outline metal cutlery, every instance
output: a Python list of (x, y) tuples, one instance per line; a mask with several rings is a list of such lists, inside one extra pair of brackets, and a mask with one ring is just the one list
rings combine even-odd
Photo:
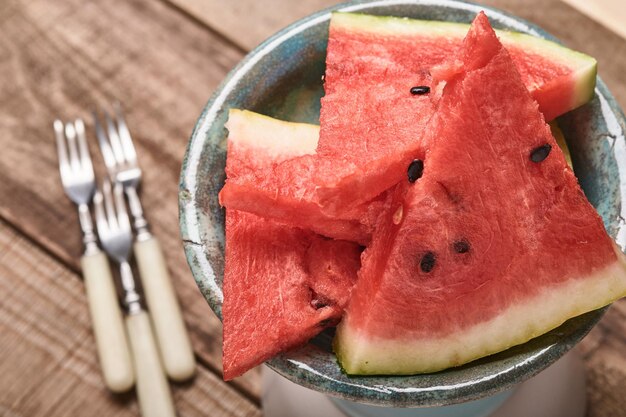
[(95, 177), (85, 137), (84, 123), (80, 118), (73, 123), (64, 124), (59, 120), (55, 120), (53, 124), (56, 140), (61, 178), (66, 195), (78, 206), (79, 221), (83, 234), (84, 251), (81, 262), (90, 313), (100, 362), (105, 383), (112, 392), (123, 392), (129, 390), (134, 385), (134, 374), (131, 357), (114, 283), (107, 258), (98, 246), (89, 207), (95, 192)]
[(108, 113), (104, 113), (106, 130), (99, 121), (96, 112), (94, 116), (96, 133), (107, 171), (112, 182), (121, 184), (127, 197), (136, 235), (136, 241), (133, 247), (148, 307), (150, 310), (155, 331), (166, 372), (171, 379), (181, 381), (190, 378), (195, 373), (195, 361), (190, 341), (160, 245), (149, 229), (137, 191), (141, 180), (142, 173), (137, 161), (137, 157), (130, 133), (122, 114), (119, 102), (114, 107), (115, 121)]
[(175, 410), (167, 379), (162, 366), (157, 345), (153, 334), (149, 316), (141, 304), (141, 298), (135, 287), (135, 282), (129, 260), (131, 254), (132, 238), (132, 231), (124, 197), (123, 186), (119, 183), (114, 185), (113, 190), (109, 181), (105, 179), (101, 191), (97, 189), (94, 199), (95, 215), (98, 232), (102, 246), (107, 253), (119, 266), (122, 285), (124, 292), (123, 300), (128, 313), (126, 320), (126, 326), (134, 359), (136, 376), (137, 394), (142, 415), (153, 417), (175, 417)]

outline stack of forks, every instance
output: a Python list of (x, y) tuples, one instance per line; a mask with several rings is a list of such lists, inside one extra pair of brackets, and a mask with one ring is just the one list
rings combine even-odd
[[(159, 243), (149, 230), (137, 191), (141, 178), (136, 152), (119, 104), (114, 106), (115, 120), (104, 111), (105, 129), (94, 112), (95, 130), (108, 175), (97, 188), (96, 181), (87, 143), (84, 124), (81, 119), (64, 124), (58, 119), (53, 124), (57, 146), (61, 178), (66, 194), (78, 207), (79, 221), (83, 234), (84, 252), (81, 263), (95, 338), (105, 384), (112, 392), (124, 392), (136, 385), (140, 408), (144, 416), (175, 416), (174, 407), (166, 376), (178, 382), (193, 377), (195, 362), (190, 342)], [(131, 248), (135, 255), (149, 311), (145, 310), (130, 264)], [(119, 275), (123, 296), (123, 317), (107, 255), (119, 268)], [(98, 235), (94, 231), (90, 207), (93, 202)], [(134, 239), (127, 208), (127, 202), (133, 219)], [(98, 246), (98, 237), (103, 250)]]

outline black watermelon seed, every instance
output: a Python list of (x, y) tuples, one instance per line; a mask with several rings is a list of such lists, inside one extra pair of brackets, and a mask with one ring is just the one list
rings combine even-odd
[(547, 158), (552, 148), (550, 144), (545, 144), (536, 148), (531, 151), (530, 156), (531, 161), (537, 163), (541, 162)]
[(424, 254), (420, 262), (420, 267), (423, 272), (427, 273), (431, 271), (435, 267), (436, 259), (436, 255), (432, 252), (429, 251)]
[(457, 253), (465, 253), (469, 251), (470, 250), (470, 246), (469, 242), (465, 239), (460, 239), (462, 240), (455, 241), (453, 244), (454, 251)]
[(418, 159), (415, 159), (410, 163), (407, 171), (408, 179), (410, 183), (413, 183), (422, 176), (423, 172), (424, 165), (422, 160)]
[(421, 95), (428, 94), (430, 91), (430, 87), (428, 86), (415, 86), (410, 89), (410, 93), (413, 95)]
[(325, 83), (325, 74), (321, 76), (321, 79), (322, 83)]

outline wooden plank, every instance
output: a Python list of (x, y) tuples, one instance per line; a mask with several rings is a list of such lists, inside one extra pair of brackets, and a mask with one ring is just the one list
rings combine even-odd
[(242, 0), (231, 2), (227, 5), (222, 1), (218, 0), (165, 0), (223, 35), (244, 50), (250, 50), (278, 30), (309, 14), (338, 3), (332, 0), (309, 0), (305, 1), (273, 0), (266, 1)]
[[(101, 415), (134, 416), (139, 414), (134, 394), (113, 395), (104, 387), (96, 357), (95, 342), (92, 336), (83, 286), (78, 276), (25, 239), (0, 220), (0, 291), (2, 298), (0, 305), (0, 350), (2, 357), (0, 366), (0, 414), (8, 416), (92, 416)], [(202, 367), (198, 367), (198, 373), (193, 383), (172, 386), (175, 402), (180, 416), (203, 416), (210, 412), (211, 416), (261, 416), (257, 406), (245, 398), (215, 375)]]
[(619, 0), (596, 0), (592, 1), (578, 0), (562, 0), (565, 2), (613, 31), (624, 38), (626, 38), (626, 10), (623, 1)]
[[(207, 99), (226, 73), (241, 57), (241, 53), (186, 17), (159, 2), (149, 2), (116, 0), (107, 2), (83, 2), (79, 0), (19, 2), (11, 0), (2, 4), (8, 12), (0, 18), (0, 130), (0, 177), (0, 216), (18, 228), (76, 271), (82, 248), (75, 209), (63, 192), (59, 178), (51, 125), (54, 118), (84, 117), (91, 130), (90, 110), (118, 99), (123, 103), (144, 172), (143, 200), (148, 218), (166, 253), (179, 298), (184, 300), (184, 312), (196, 353), (211, 369), (221, 372), (221, 325), (198, 292), (185, 261), (177, 223), (177, 188), (181, 159), (194, 123)], [(251, 395), (258, 397), (259, 373), (252, 373), (234, 382)], [(90, 134), (92, 152), (99, 172), (103, 173), (101, 160)]]

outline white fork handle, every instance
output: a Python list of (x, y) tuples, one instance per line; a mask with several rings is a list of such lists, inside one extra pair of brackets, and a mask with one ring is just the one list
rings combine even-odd
[(94, 254), (83, 256), (81, 262), (90, 313), (100, 362), (105, 383), (112, 392), (123, 392), (129, 390), (134, 385), (134, 372), (123, 319), (107, 257), (102, 251)]
[(195, 360), (190, 341), (172, 283), (170, 279), (161, 247), (156, 238), (152, 237), (147, 240), (136, 242), (133, 247), (147, 303), (151, 316), (164, 365), (167, 374), (172, 380), (183, 381), (192, 377), (195, 370)]
[(173, 402), (166, 376), (162, 367), (157, 346), (154, 338), (148, 313), (143, 310), (127, 316), (126, 323), (133, 354), (137, 379), (137, 393), (142, 417), (175, 417), (175, 411)]

